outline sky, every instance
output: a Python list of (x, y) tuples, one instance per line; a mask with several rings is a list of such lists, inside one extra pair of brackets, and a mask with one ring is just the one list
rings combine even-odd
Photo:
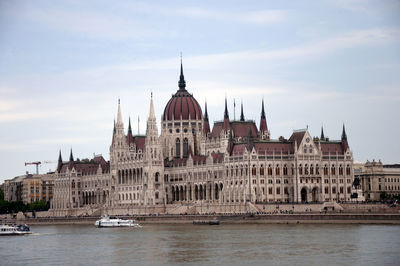
[[(298, 1), (84, 1), (17, 1), (0, 0), (0, 182), (35, 170), (34, 166), (25, 166), (24, 162), (41, 161), (57, 162), (60, 149), (64, 160), (68, 159), (71, 147), (75, 158), (92, 158), (94, 154), (102, 154), (108, 161), (113, 127), (119, 97), (124, 122), (126, 127), (131, 116), (134, 134), (145, 132), (151, 92), (153, 96), (158, 123), (168, 100), (178, 88), (180, 57), (181, 52), (187, 88), (203, 107), (207, 100), (210, 122), (223, 119), (224, 97), (228, 99), (230, 117), (238, 118), (242, 101), (246, 119), (260, 120), (261, 100), (265, 101), (267, 121), (272, 138), (289, 137), (295, 129), (308, 128), (312, 136), (318, 136), (323, 125), (325, 135), (332, 139), (340, 139), (343, 124), (345, 124), (349, 143), (356, 161), (380, 160), (384, 163), (400, 163), (399, 120), (400, 106), (400, 1), (346, 0)], [(41, 164), (40, 174), (55, 169), (55, 163)]]

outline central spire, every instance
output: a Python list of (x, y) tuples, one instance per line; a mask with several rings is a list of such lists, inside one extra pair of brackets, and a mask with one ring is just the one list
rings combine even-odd
[(180, 77), (178, 84), (179, 88), (179, 91), (186, 91), (186, 83), (184, 78), (183, 71), (182, 56), (181, 57), (181, 62)]

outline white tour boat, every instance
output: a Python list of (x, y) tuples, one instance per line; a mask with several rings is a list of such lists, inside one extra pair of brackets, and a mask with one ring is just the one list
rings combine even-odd
[(141, 225), (134, 220), (126, 220), (115, 217), (110, 217), (107, 215), (104, 216), (100, 218), (102, 219), (96, 221), (95, 224), (96, 227), (141, 227)]
[(12, 225), (0, 225), (0, 235), (22, 235), (31, 234), (30, 228), (26, 225), (10, 226)]

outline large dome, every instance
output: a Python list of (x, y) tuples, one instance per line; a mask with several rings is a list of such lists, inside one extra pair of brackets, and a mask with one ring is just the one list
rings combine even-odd
[(181, 71), (179, 83), (179, 89), (172, 97), (167, 104), (164, 111), (163, 117), (163, 121), (181, 120), (189, 120), (189, 115), (191, 120), (202, 120), (202, 111), (200, 106), (196, 100), (186, 89), (186, 85), (183, 74), (183, 68), (181, 63)]

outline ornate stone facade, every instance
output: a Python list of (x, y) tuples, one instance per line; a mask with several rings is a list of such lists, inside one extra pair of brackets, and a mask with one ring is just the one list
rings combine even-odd
[(365, 199), (369, 201), (373, 201), (388, 200), (388, 196), (400, 196), (400, 164), (384, 164), (380, 161), (376, 162), (374, 159), (372, 162), (368, 161), (362, 164), (355, 164), (355, 178), (359, 184), (362, 192)]
[(261, 103), (261, 113), (259, 129), (254, 121), (245, 119), (242, 106), (240, 120), (236, 121), (230, 120), (226, 101), (223, 121), (215, 122), (211, 131), (208, 119), (207, 105), (204, 114), (195, 98), (186, 89), (182, 65), (178, 90), (167, 104), (161, 119), (161, 135), (158, 134), (157, 123), (151, 96), (146, 134), (133, 136), (129, 119), (128, 131), (126, 135), (119, 102), (118, 113), (110, 149), (110, 163), (101, 158), (86, 162), (74, 162), (72, 157), (68, 163), (63, 163), (61, 159), (56, 174), (55, 197), (53, 208), (75, 208), (89, 206), (121, 207), (150, 206), (166, 206), (177, 203), (227, 205), (253, 203), (299, 202), (350, 201), (353, 181), (353, 156), (348, 144), (344, 125), (341, 140), (333, 141), (325, 137), (322, 129), (320, 138), (312, 137), (307, 129), (294, 131), (288, 140), (282, 137), (277, 140), (270, 139), (264, 107), (264, 102)]

